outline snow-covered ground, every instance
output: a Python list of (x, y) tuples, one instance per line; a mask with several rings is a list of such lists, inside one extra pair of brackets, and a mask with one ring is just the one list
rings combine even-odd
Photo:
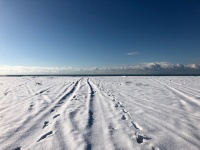
[(109, 77), (23, 77), (0, 77), (0, 150), (28, 150), (88, 150), (92, 149), (97, 150), (141, 150), (200, 150), (200, 77)]

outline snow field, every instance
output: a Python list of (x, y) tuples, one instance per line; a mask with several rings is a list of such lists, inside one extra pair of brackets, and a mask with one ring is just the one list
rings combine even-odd
[(73, 150), (88, 150), (92, 149), (97, 150), (114, 150), (118, 149), (145, 150), (167, 150), (196, 150), (200, 149), (200, 77), (147, 77), (143, 76), (139, 77), (132, 76), (128, 77), (123, 76), (97, 77), (34, 77), (24, 76), (22, 77), (0, 77), (0, 149), (3, 150), (38, 150), (42, 149)]

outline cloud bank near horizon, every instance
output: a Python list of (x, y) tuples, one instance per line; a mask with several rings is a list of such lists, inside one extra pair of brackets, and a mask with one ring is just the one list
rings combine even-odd
[(87, 68), (82, 68), (62, 67), (34, 67), (14, 66), (0, 66), (0, 75), (65, 75), (69, 74), (79, 75), (84, 74), (93, 75), (113, 74), (122, 74), (126, 75), (135, 74), (135, 75), (140, 74), (148, 75), (149, 74), (161, 74), (159, 75), (175, 74), (173, 75), (180, 74), (186, 75), (193, 74), (200, 74), (200, 66), (196, 64), (182, 65), (184, 64), (175, 64), (163, 62), (157, 62), (153, 63), (146, 63), (134, 65), (125, 66), (117, 67), (105, 67), (97, 68), (99, 67)]

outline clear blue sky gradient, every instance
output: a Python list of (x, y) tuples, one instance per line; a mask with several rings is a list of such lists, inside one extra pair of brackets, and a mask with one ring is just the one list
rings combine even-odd
[[(22, 66), (71, 67), (102, 67), (135, 64), (147, 62), (166, 62), (188, 64), (193, 63), (200, 64), (200, 1), (198, 0), (112, 0), (76, 0), (72, 1), (60, 0), (0, 0), (0, 65)], [(138, 52), (138, 55), (125, 55), (132, 52)]]

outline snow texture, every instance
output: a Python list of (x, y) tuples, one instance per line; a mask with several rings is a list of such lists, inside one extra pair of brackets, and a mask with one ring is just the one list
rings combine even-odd
[(128, 77), (124, 76), (108, 77), (62, 77), (50, 76), (46, 77), (28, 76), (20, 77), (0, 77), (0, 150), (39, 150), (43, 149), (54, 150), (117, 150), (115, 149), (137, 150), (200, 150), (200, 77), (190, 76), (192, 77), (147, 77), (143, 76), (139, 77), (132, 76)]

